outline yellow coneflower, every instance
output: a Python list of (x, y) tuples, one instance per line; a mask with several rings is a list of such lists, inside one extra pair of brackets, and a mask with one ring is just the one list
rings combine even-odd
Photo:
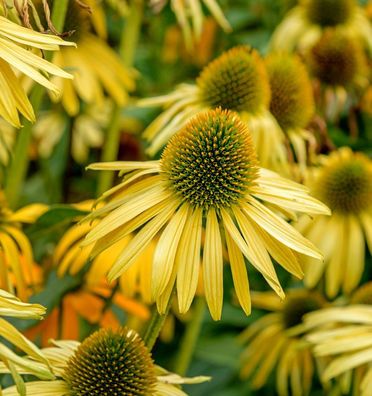
[(95, 0), (87, 2), (94, 11), (91, 15), (86, 7), (82, 8), (78, 2), (70, 0), (68, 6), (68, 11), (63, 30), (67, 32), (73, 32), (68, 39), (77, 43), (77, 48), (65, 48), (53, 56), (53, 63), (58, 66), (71, 71), (74, 77), (73, 82), (56, 78), (52, 80), (62, 91), (61, 101), (66, 111), (71, 117), (78, 114), (80, 107), (79, 99), (89, 104), (103, 103), (105, 91), (120, 107), (128, 101), (128, 91), (134, 90), (133, 72), (124, 67), (118, 56), (107, 44), (104, 39), (92, 34), (93, 27), (101, 37), (105, 37), (106, 32), (103, 11)]
[(48, 380), (54, 379), (49, 363), (43, 353), (17, 330), (14, 326), (4, 319), (3, 316), (10, 317), (14, 317), (26, 319), (41, 319), (45, 313), (45, 308), (38, 304), (29, 304), (21, 301), (13, 295), (1, 289), (0, 290), (0, 336), (21, 350), (29, 356), (27, 357), (20, 357), (1, 341), (0, 344), (0, 359), (5, 365), (11, 373), (16, 384), (16, 388), (19, 394), (24, 394), (24, 384), (19, 374), (19, 370), (26, 370), (41, 379)]
[(324, 309), (306, 315), (305, 320), (310, 327), (315, 327), (315, 331), (307, 336), (307, 340), (315, 346), (314, 350), (315, 356), (331, 358), (331, 362), (326, 366), (322, 374), (323, 381), (327, 381), (333, 379), (337, 379), (343, 394), (352, 394), (362, 396), (369, 396), (372, 391), (372, 310), (371, 305), (355, 304), (349, 306)]
[(275, 30), (271, 40), (271, 48), (277, 50), (286, 50), (291, 51), (297, 49), (301, 50), (314, 44), (321, 35), (324, 29), (331, 27), (335, 27), (343, 32), (347, 35), (361, 41), (366, 48), (370, 51), (372, 50), (372, 29), (364, 10), (359, 6), (357, 0), (300, 0), (298, 5), (288, 12), (287, 16)]
[[(287, 151), (283, 149), (285, 138), (283, 133), (268, 108), (270, 99), (270, 88), (264, 62), (257, 51), (246, 46), (238, 46), (227, 51), (207, 65), (201, 72), (195, 84), (182, 84), (173, 92), (167, 95), (138, 101), (140, 106), (163, 106), (167, 109), (153, 121), (144, 132), (144, 138), (150, 142), (148, 153), (153, 156), (167, 143), (170, 137), (180, 130), (191, 117), (202, 111), (215, 108), (219, 106), (223, 109), (239, 112), (250, 128), (258, 154), (260, 160), (263, 166), (275, 168), (287, 163)], [(272, 147), (276, 148), (273, 153)]]
[(312, 74), (319, 82), (324, 93), (320, 99), (324, 102), (325, 110), (326, 114), (331, 112), (330, 109), (336, 108), (332, 112), (338, 113), (344, 108), (347, 100), (354, 103), (358, 102), (361, 96), (368, 86), (368, 70), (366, 56), (359, 42), (354, 38), (348, 36), (339, 30), (332, 30), (330, 29), (325, 31), (316, 43), (307, 50), (307, 63)]
[(216, 0), (150, 0), (150, 5), (154, 10), (158, 12), (165, 6), (167, 2), (170, 2), (171, 7), (175, 14), (178, 22), (182, 30), (186, 45), (189, 49), (193, 48), (194, 42), (199, 40), (202, 32), (204, 17), (202, 7), (206, 6), (220, 26), (227, 32), (231, 32), (231, 27)]
[(241, 358), (241, 377), (250, 378), (253, 390), (264, 386), (272, 372), (276, 372), (276, 389), (279, 396), (295, 395), (300, 396), (310, 394), (313, 381), (315, 374), (316, 362), (311, 350), (311, 346), (304, 338), (304, 326), (301, 318), (307, 313), (322, 308), (326, 302), (319, 293), (302, 289), (290, 289), (284, 302), (279, 300), (273, 292), (252, 292), (252, 303), (254, 307), (270, 311), (250, 325), (240, 336), (240, 342), (245, 345)]
[[(310, 80), (304, 65), (298, 57), (294, 55), (282, 53), (268, 55), (266, 62), (267, 70), (269, 78), (271, 91), (270, 110), (276, 119), (279, 125), (284, 132), (293, 149), (296, 159), (303, 171), (306, 167), (308, 155), (306, 146), (309, 145), (310, 155), (314, 151), (316, 143), (315, 139), (311, 133), (306, 128), (312, 117), (315, 111), (313, 94)], [(276, 147), (272, 146), (271, 151), (275, 151)]]
[(234, 113), (217, 109), (200, 114), (192, 119), (168, 144), (160, 161), (138, 162), (116, 162), (90, 165), (90, 169), (119, 170), (125, 175), (124, 181), (104, 194), (101, 199), (106, 199), (119, 191), (123, 194), (121, 198), (112, 200), (89, 215), (86, 219), (101, 219), (86, 237), (85, 246), (95, 242), (93, 255), (97, 254), (125, 236), (142, 226), (140, 230), (121, 253), (108, 273), (109, 280), (115, 279), (128, 269), (161, 230), (153, 258), (151, 287), (152, 294), (158, 305), (159, 312), (164, 312), (176, 281), (180, 312), (187, 312), (195, 294), (199, 273), (202, 229), (206, 228), (203, 253), (203, 272), (205, 295), (212, 317), (217, 320), (221, 315), (223, 296), (223, 247), (226, 243), (236, 291), (240, 303), (246, 313), (250, 313), (250, 302), (248, 278), (244, 260), (244, 256), (259, 270), (270, 285), (280, 296), (284, 295), (269, 255), (297, 277), (303, 276), (295, 251), (321, 260), (318, 250), (286, 222), (260, 201), (265, 201), (287, 214), (293, 210), (309, 213), (328, 214), (328, 208), (308, 195), (305, 188), (269, 171), (259, 168), (251, 137), (247, 127)]
[(365, 249), (365, 240), (372, 252), (372, 161), (364, 155), (359, 153), (353, 153), (351, 149), (344, 147), (332, 153), (328, 157), (323, 159), (323, 165), (313, 171), (308, 183), (313, 194), (328, 205), (332, 211), (332, 217), (317, 216), (313, 218), (303, 217), (299, 220), (298, 229), (324, 253), (324, 263), (304, 257), (305, 266), (305, 282), (308, 287), (313, 287), (319, 283), (324, 273), (325, 279), (325, 289), (328, 296), (332, 297), (336, 296), (341, 286), (344, 293), (349, 293), (358, 286), (364, 269)]
[[(105, 100), (104, 102), (87, 106), (76, 116), (72, 122), (71, 133), (71, 154), (75, 161), (79, 163), (85, 163), (88, 159), (90, 149), (102, 147), (104, 139), (104, 131), (109, 122), (112, 109), (112, 103)], [(55, 146), (60, 140), (67, 126), (67, 118), (56, 109), (41, 113), (33, 129), (33, 135), (37, 143), (37, 150), (42, 157), (49, 157)], [(49, 132), (53, 130), (52, 134)]]
[[(53, 381), (34, 381), (24, 384), (28, 395), (48, 396), (52, 393), (56, 396), (81, 396), (89, 394), (110, 395), (150, 394), (156, 396), (181, 396), (186, 394), (180, 390), (179, 385), (186, 383), (200, 383), (210, 379), (206, 377), (183, 378), (175, 374), (170, 373), (155, 364), (148, 349), (135, 331), (127, 328), (120, 328), (115, 332), (111, 330), (102, 329), (92, 334), (81, 343), (73, 341), (54, 341), (55, 347), (41, 349), (50, 363), (57, 378)], [(3, 391), (4, 396), (18, 395), (17, 390), (14, 386)]]
[(32, 106), (13, 68), (50, 90), (59, 93), (58, 87), (50, 81), (48, 79), (45, 74), (49, 73), (62, 79), (70, 79), (72, 76), (25, 47), (38, 50), (58, 51), (60, 46), (74, 46), (75, 44), (71, 42), (66, 42), (56, 36), (43, 34), (18, 25), (10, 21), (4, 17), (0, 15), (0, 46), (1, 50), (0, 57), (0, 116), (15, 127), (20, 127), (21, 125), (18, 112), (31, 121), (35, 121), (35, 117)]
[(11, 291), (23, 300), (27, 300), (29, 292), (28, 286), (34, 284), (33, 273), (33, 256), (31, 244), (26, 235), (23, 233), (21, 223), (31, 223), (37, 219), (46, 209), (46, 205), (33, 204), (20, 209), (14, 212), (7, 208), (7, 204), (4, 197), (0, 195), (1, 200), (0, 221), (1, 226), (0, 233), (0, 287), (7, 290)]

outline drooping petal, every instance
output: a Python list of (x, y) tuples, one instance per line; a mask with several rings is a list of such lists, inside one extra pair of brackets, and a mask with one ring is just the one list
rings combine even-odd
[(221, 318), (223, 298), (223, 265), (222, 244), (218, 221), (215, 209), (210, 208), (207, 213), (204, 250), (203, 255), (203, 270), (205, 294), (207, 302), (211, 315), (214, 320), (218, 320)]

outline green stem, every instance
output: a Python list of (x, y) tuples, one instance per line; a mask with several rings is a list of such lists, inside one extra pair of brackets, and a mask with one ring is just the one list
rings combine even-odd
[(52, 14), (51, 18), (53, 25), (58, 32), (63, 33), (64, 24), (67, 11), (69, 2), (69, 0), (55, 0), (53, 3), (53, 7)]
[[(120, 136), (120, 108), (115, 105), (111, 118), (110, 124), (107, 131), (106, 138), (103, 149), (101, 158), (101, 162), (105, 162), (114, 161), (117, 157), (118, 152), (119, 148)], [(97, 195), (100, 195), (111, 187), (114, 177), (114, 171), (101, 171), (98, 176)]]
[(124, 28), (122, 32), (120, 47), (119, 52), (122, 59), (127, 67), (132, 67), (134, 63), (134, 59), (137, 46), (139, 38), (144, 6), (143, 0), (132, 0), (130, 7), (130, 13), (127, 18)]
[[(29, 162), (28, 152), (32, 137), (32, 123), (24, 119), (24, 126), (19, 132), (15, 146), (12, 160), (7, 171), (5, 188), (4, 189), (10, 207), (14, 209), (17, 207), (28, 168)], [(68, 2), (70, 0), (55, 0), (52, 12), (52, 23), (58, 31), (62, 31), (67, 10)], [(36, 85), (33, 89), (30, 99), (31, 104), (36, 115), (41, 106), (44, 90), (43, 86)], [(46, 57), (47, 61), (51, 59), (51, 55), (49, 52)]]
[(151, 317), (150, 321), (143, 338), (145, 344), (150, 351), (151, 351), (159, 335), (169, 311), (171, 303), (172, 297), (170, 297), (168, 305), (165, 314), (161, 315), (158, 311), (156, 306), (153, 307), (152, 317)]
[[(126, 19), (125, 25), (122, 32), (119, 52), (125, 66), (132, 67), (134, 63), (135, 53), (139, 39), (143, 13), (143, 0), (132, 0), (130, 8), (130, 12)], [(116, 104), (112, 116), (111, 122), (108, 129), (102, 153), (101, 162), (116, 161), (120, 142), (120, 109)], [(101, 171), (98, 176), (97, 194), (100, 195), (112, 186), (114, 176), (114, 172), (110, 171)]]
[(206, 306), (205, 301), (203, 297), (198, 297), (194, 305), (193, 315), (191, 319), (188, 323), (180, 344), (180, 348), (178, 353), (174, 367), (174, 372), (182, 376), (186, 374), (193, 356), (196, 345), (203, 321)]
[[(32, 124), (30, 121), (24, 120), (24, 124), (23, 128), (19, 130), (11, 162), (8, 168), (6, 175), (5, 193), (9, 205), (13, 210), (17, 207), (24, 181), (27, 173), (29, 161), (28, 152), (32, 137)], [(43, 93), (43, 87), (38, 85), (34, 87), (30, 100), (36, 114), (41, 104)]]

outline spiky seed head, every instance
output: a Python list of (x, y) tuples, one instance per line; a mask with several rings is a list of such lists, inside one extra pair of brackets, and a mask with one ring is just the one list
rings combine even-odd
[(305, 11), (307, 17), (312, 23), (317, 24), (323, 27), (330, 26), (335, 26), (341, 24), (347, 23), (352, 16), (357, 5), (355, 0), (304, 0)]
[(70, 388), (72, 396), (95, 396), (117, 396), (128, 395), (139, 396), (152, 395), (156, 379), (154, 365), (150, 353), (136, 332), (127, 328), (122, 328), (115, 332), (108, 329), (102, 329), (94, 333), (82, 342), (73, 356), (68, 362), (63, 376)]
[(201, 100), (209, 106), (213, 108), (221, 106), (223, 109), (236, 111), (240, 112), (243, 111), (254, 114), (258, 112), (264, 107), (268, 105), (270, 94), (269, 85), (264, 63), (257, 51), (246, 46), (240, 46), (231, 49), (225, 52), (204, 68), (197, 79), (197, 84), (200, 89)]
[(309, 122), (314, 113), (314, 100), (310, 80), (304, 65), (297, 56), (290, 54), (274, 54), (269, 56), (266, 60), (267, 69), (270, 83), (271, 92), (270, 111), (275, 117), (281, 127), (285, 130), (296, 128), (304, 128)]
[(162, 155), (161, 162), (161, 168), (175, 193), (184, 201), (195, 207), (200, 207), (206, 209), (210, 207), (228, 207), (236, 203), (248, 193), (258, 175), (258, 163), (251, 136), (246, 126), (239, 118), (237, 114), (226, 110), (217, 109), (208, 111), (193, 117), (184, 128), (170, 140)]
[(289, 293), (286, 299), (285, 299), (283, 308), (282, 315), (283, 324), (286, 329), (293, 327), (302, 323), (303, 316), (308, 313), (324, 307), (325, 301), (322, 296), (318, 293), (314, 291), (306, 291), (300, 290), (291, 294)]
[(353, 83), (357, 76), (364, 73), (365, 65), (365, 56), (362, 48), (358, 42), (348, 35), (339, 30), (334, 30), (330, 29), (326, 30), (309, 52), (308, 58), (310, 68), (314, 75), (322, 82), (329, 85), (334, 85), (347, 86)]
[(328, 162), (321, 170), (313, 185), (314, 194), (328, 206), (333, 212), (337, 212), (345, 214), (357, 214), (364, 210), (369, 210), (372, 206), (372, 162), (369, 158), (362, 154), (354, 154), (345, 149), (340, 152), (336, 152), (330, 155)]
[(363, 304), (372, 305), (372, 282), (367, 282), (358, 288), (353, 294), (351, 300), (351, 304)]

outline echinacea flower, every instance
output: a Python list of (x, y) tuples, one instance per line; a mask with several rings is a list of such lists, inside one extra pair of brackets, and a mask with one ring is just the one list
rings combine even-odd
[[(315, 150), (316, 141), (312, 134), (306, 128), (315, 112), (314, 100), (313, 96), (311, 83), (305, 66), (297, 56), (285, 53), (276, 53), (269, 55), (266, 59), (266, 65), (269, 78), (271, 92), (270, 111), (274, 116), (287, 139), (287, 147), (292, 146), (295, 158), (303, 171), (306, 167), (308, 158), (307, 149), (308, 144), (310, 147), (310, 153)], [(270, 152), (274, 151), (278, 148), (273, 145)]]
[(22, 370), (26, 370), (35, 375), (41, 379), (55, 379), (51, 371), (48, 361), (41, 351), (18, 331), (15, 327), (2, 317), (13, 317), (27, 319), (41, 319), (45, 313), (45, 308), (38, 304), (33, 304), (25, 303), (21, 301), (13, 295), (1, 289), (0, 290), (0, 337), (18, 348), (28, 355), (28, 357), (20, 357), (5, 344), (1, 340), (0, 345), (0, 359), (10, 372), (17, 385), (16, 390), (22, 390), (23, 382), (19, 374), (18, 369)]
[(343, 32), (347, 35), (361, 42), (364, 47), (371, 51), (372, 49), (372, 29), (370, 23), (363, 9), (358, 4), (358, 0), (300, 0), (298, 5), (288, 12), (284, 19), (275, 30), (271, 39), (271, 48), (275, 50), (285, 50), (292, 51), (296, 49), (302, 50), (314, 44), (321, 35), (324, 30), (331, 27), (336, 28)]
[[(207, 65), (202, 71), (194, 84), (183, 84), (170, 94), (158, 97), (140, 100), (138, 104), (142, 106), (164, 106), (165, 110), (145, 130), (143, 136), (149, 142), (148, 153), (153, 156), (167, 143), (169, 139), (185, 125), (191, 117), (202, 111), (219, 107), (223, 109), (238, 112), (249, 126), (262, 166), (275, 168), (287, 163), (287, 151), (283, 149), (285, 137), (273, 116), (269, 111), (270, 89), (269, 82), (264, 62), (257, 51), (247, 46), (237, 46), (225, 52)], [(276, 148), (273, 152), (272, 147)]]
[(27, 237), (22, 230), (22, 223), (32, 223), (46, 210), (46, 206), (41, 204), (31, 204), (13, 212), (8, 208), (4, 197), (0, 195), (1, 208), (0, 213), (0, 287), (7, 290), (11, 291), (23, 300), (27, 300), (29, 292), (27, 287), (33, 284), (36, 279), (33, 279), (33, 254), (31, 244)]
[(352, 394), (363, 396), (369, 396), (372, 391), (372, 309), (371, 305), (355, 304), (342, 307), (337, 307), (325, 309), (310, 313), (306, 315), (305, 320), (315, 330), (307, 336), (307, 340), (314, 345), (314, 355), (321, 357), (326, 357), (331, 358), (330, 362), (325, 368), (322, 374), (323, 381), (328, 381), (335, 378), (341, 386), (344, 394)]
[(366, 156), (360, 153), (353, 153), (350, 148), (344, 147), (332, 153), (322, 160), (323, 164), (310, 173), (308, 183), (313, 195), (327, 204), (332, 211), (332, 215), (328, 217), (320, 215), (313, 218), (305, 217), (300, 218), (298, 224), (298, 230), (316, 245), (324, 253), (324, 261), (320, 262), (304, 257), (305, 269), (305, 284), (311, 288), (316, 286), (324, 276), (325, 280), (325, 291), (329, 297), (335, 297), (341, 288), (344, 293), (349, 294), (357, 287), (362, 276), (365, 264), (365, 241), (372, 253), (372, 161)]
[(63, 79), (71, 79), (72, 76), (57, 66), (44, 59), (32, 50), (40, 50), (55, 51), (59, 50), (60, 46), (74, 46), (75, 44), (71, 42), (67, 42), (56, 36), (39, 33), (18, 25), (2, 16), (0, 18), (0, 116), (17, 128), (21, 127), (21, 123), (19, 117), (19, 113), (32, 122), (35, 121), (35, 117), (32, 106), (28, 99), (19, 79), (14, 70), (15, 69), (55, 93), (59, 92), (59, 88), (44, 75), (48, 73)]
[[(200, 383), (210, 379), (206, 377), (183, 378), (175, 374), (170, 373), (160, 367), (155, 365), (150, 352), (136, 332), (127, 328), (121, 328), (115, 332), (111, 330), (102, 329), (92, 334), (81, 343), (76, 341), (54, 341), (55, 347), (41, 349), (48, 359), (57, 378), (52, 381), (32, 381), (25, 383), (27, 395), (47, 396), (52, 394), (56, 396), (111, 395), (129, 395), (182, 396), (187, 395), (177, 387), (185, 383)], [(16, 387), (9, 387), (2, 392), (4, 396), (18, 395)], [(23, 373), (29, 373), (25, 369)]]
[[(111, 49), (104, 39), (106, 33), (103, 12), (99, 3), (94, 0), (88, 2), (95, 12), (90, 14), (88, 9), (74, 0), (70, 0), (68, 4), (68, 11), (64, 26), (64, 31), (73, 33), (68, 39), (77, 43), (77, 48), (65, 48), (53, 56), (53, 63), (60, 67), (70, 70), (74, 77), (73, 82), (54, 77), (53, 81), (62, 91), (61, 101), (67, 113), (71, 116), (77, 115), (80, 109), (80, 99), (89, 104), (98, 104), (103, 102), (106, 93), (118, 106), (122, 106), (128, 101), (128, 91), (134, 90), (133, 72), (124, 66), (117, 54)], [(93, 34), (93, 27), (99, 36)], [(58, 100), (51, 97), (54, 102)]]
[[(151, 287), (153, 296), (157, 303), (159, 312), (164, 312), (176, 282), (180, 312), (187, 312), (195, 294), (199, 274), (202, 230), (205, 229), (202, 263), (205, 295), (212, 317), (216, 320), (220, 318), (223, 300), (223, 248), (226, 244), (235, 287), (239, 301), (245, 312), (249, 315), (250, 309), (249, 285), (244, 256), (261, 272), (268, 283), (280, 296), (284, 295), (271, 260), (270, 255), (286, 269), (298, 277), (302, 277), (302, 270), (296, 252), (318, 259), (322, 258), (317, 249), (274, 211), (317, 213), (328, 214), (328, 208), (308, 195), (306, 188), (259, 167), (252, 140), (247, 127), (235, 113), (218, 109), (202, 113), (192, 119), (168, 144), (159, 161), (99, 163), (91, 165), (89, 169), (118, 170), (125, 176), (123, 182), (105, 193), (101, 199), (114, 198), (85, 219), (100, 219), (87, 236), (83, 245), (89, 245), (94, 242), (93, 256), (140, 227), (134, 237), (121, 253), (108, 273), (108, 280), (113, 280), (126, 271), (160, 232), (153, 258)], [(273, 205), (274, 210), (264, 206), (263, 201)], [(123, 195), (116, 200), (113, 194), (119, 192)]]
[(320, 104), (324, 107), (323, 111), (331, 118), (333, 113), (338, 114), (344, 109), (346, 102), (350, 106), (359, 102), (361, 96), (368, 86), (368, 69), (366, 56), (363, 49), (358, 40), (347, 35), (339, 30), (333, 29), (327, 29), (321, 36), (308, 50), (305, 54), (310, 71), (320, 84), (320, 88), (322, 92), (320, 99)]
[(241, 358), (241, 377), (250, 379), (253, 390), (264, 386), (273, 371), (276, 376), (276, 389), (279, 396), (295, 395), (300, 396), (310, 394), (311, 389), (316, 369), (316, 362), (311, 349), (311, 345), (304, 338), (304, 331), (303, 316), (309, 312), (322, 308), (326, 302), (318, 292), (301, 289), (288, 289), (285, 301), (280, 301), (273, 292), (252, 292), (252, 303), (254, 307), (270, 311), (250, 325), (239, 337), (240, 341), (245, 346)]
[(203, 5), (207, 8), (221, 27), (222, 27), (226, 33), (231, 31), (231, 27), (216, 0), (150, 0), (150, 5), (154, 10), (158, 12), (165, 6), (167, 2), (170, 2), (173, 11), (182, 30), (186, 45), (190, 50), (193, 46), (195, 41), (199, 40), (202, 32), (204, 16), (203, 13)]
[[(112, 109), (112, 103), (106, 100), (104, 102), (87, 106), (72, 120), (71, 133), (71, 154), (74, 160), (79, 163), (86, 163), (91, 149), (102, 147), (104, 139), (104, 132), (109, 122)], [(68, 121), (65, 115), (56, 109), (53, 109), (49, 111), (41, 112), (36, 123), (33, 128), (33, 136), (37, 143), (36, 147), (41, 157), (47, 158), (51, 155), (53, 150), (60, 140), (65, 130), (68, 126)], [(49, 132), (53, 129), (53, 133)]]

